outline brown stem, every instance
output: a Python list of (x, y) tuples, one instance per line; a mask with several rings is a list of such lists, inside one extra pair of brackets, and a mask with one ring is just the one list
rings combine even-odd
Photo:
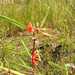
[(35, 67), (36, 66), (32, 65), (32, 74), (35, 75)]
[(33, 32), (33, 50), (35, 50), (35, 43), (36, 39), (35, 36), (35, 32)]
[[(35, 44), (36, 39), (35, 36), (35, 32), (33, 32), (33, 47), (32, 51), (33, 53), (35, 49), (36, 51)], [(32, 69), (33, 75), (35, 75), (35, 65), (32, 64)]]

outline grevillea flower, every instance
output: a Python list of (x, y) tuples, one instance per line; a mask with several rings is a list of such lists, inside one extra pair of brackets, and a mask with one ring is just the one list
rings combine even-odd
[(27, 31), (30, 32), (34, 32), (34, 29), (31, 22), (30, 21), (27, 27)]
[(32, 64), (34, 65), (38, 65), (39, 61), (41, 61), (39, 53), (37, 50), (33, 50), (32, 53)]

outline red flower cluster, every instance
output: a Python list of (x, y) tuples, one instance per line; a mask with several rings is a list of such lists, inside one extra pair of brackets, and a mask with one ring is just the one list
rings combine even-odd
[(39, 61), (41, 61), (39, 53), (37, 50), (33, 50), (32, 53), (32, 64), (34, 65), (38, 65)]
[(34, 32), (34, 29), (31, 22), (30, 21), (27, 27), (27, 31), (30, 32)]

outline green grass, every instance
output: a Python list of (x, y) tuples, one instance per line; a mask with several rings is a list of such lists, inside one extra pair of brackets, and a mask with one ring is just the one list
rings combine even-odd
[[(17, 36), (7, 37), (6, 35), (8, 31), (10, 32), (17, 29), (18, 28), (23, 30), (22, 33), (26, 28), (28, 23), (31, 22), (32, 22), (33, 26), (43, 28), (43, 27), (46, 28), (52, 27), (54, 31), (55, 29), (57, 33), (58, 31), (59, 33), (58, 39), (50, 39), (50, 37), (43, 37), (40, 32), (40, 34), (39, 34), (41, 38), (40, 38), (37, 36), (39, 38), (38, 40), (44, 44), (45, 43), (62, 44), (63, 46), (64, 51), (69, 50), (67, 51), (71, 51), (75, 50), (75, 17), (75, 1), (73, 0), (23, 0), (23, 2), (19, 2), (22, 0), (18, 0), (13, 4), (6, 4), (0, 5), (0, 43), (0, 60), (4, 67), (10, 68), (22, 73), (27, 72), (29, 70), (31, 70), (31, 49), (29, 49), (30, 42), (32, 42), (32, 41), (31, 37), (25, 36)], [(61, 75), (67, 75), (68, 75), (66, 70), (66, 73), (62, 70), (59, 69), (63, 67), (62, 66), (64, 66), (62, 62), (61, 64), (60, 61), (58, 64), (53, 63), (51, 60), (51, 56), (50, 55), (46, 50), (46, 48), (45, 47), (45, 52), (43, 54), (43, 50), (40, 50), (42, 58), (43, 57), (45, 57), (40, 63), (36, 70), (37, 75), (54, 75), (55, 71), (57, 73), (61, 72)], [(64, 65), (67, 62), (71, 62), (75, 63), (74, 54), (71, 59), (72, 60), (68, 59), (71, 58), (68, 56), (66, 61), (64, 57)], [(20, 47), (17, 51), (16, 49), (16, 44), (18, 44), (19, 43)], [(49, 64), (43, 65), (42, 63), (45, 59), (47, 64), (48, 63)], [(53, 33), (52, 35), (55, 37), (55, 36)], [(45, 69), (45, 71), (43, 67), (47, 68)], [(51, 61), (50, 63), (47, 62)], [(51, 48), (50, 46), (49, 50)], [(19, 3), (16, 2), (18, 1)], [(49, 33), (48, 30), (47, 32)], [(17, 35), (16, 33), (15, 35)], [(61, 65), (60, 67), (60, 63)], [(60, 75), (59, 73), (58, 75)]]

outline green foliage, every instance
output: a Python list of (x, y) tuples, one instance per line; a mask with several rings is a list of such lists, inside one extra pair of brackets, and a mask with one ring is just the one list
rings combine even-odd
[(10, 18), (6, 16), (2, 16), (1, 14), (0, 19), (1, 19), (13, 24), (14, 25), (18, 27), (23, 30), (24, 29), (23, 24), (20, 23), (15, 20)]
[[(0, 60), (3, 65), (2, 66), (10, 68), (18, 71), (24, 73), (26, 71), (31, 70), (31, 50), (30, 50), (28, 45), (29, 45), (31, 41), (29, 36), (20, 36), (6, 37), (6, 32), (11, 29), (12, 30), (18, 28), (22, 30), (24, 30), (25, 29), (28, 22), (32, 22), (35, 27), (37, 26), (41, 28), (45, 27), (46, 28), (52, 27), (53, 29), (57, 31), (59, 35), (58, 38), (59, 39), (52, 39), (49, 37), (41, 37), (41, 34), (38, 35), (40, 35), (40, 39), (37, 40), (44, 41), (43, 43), (59, 44), (62, 44), (64, 51), (68, 51), (70, 52), (75, 50), (75, 17), (75, 1), (73, 0), (26, 0), (20, 1), (22, 0), (16, 0), (14, 4), (6, 4), (0, 5), (0, 38)], [(39, 65), (38, 64), (37, 73), (38, 71), (37, 75), (55, 75), (54, 73), (59, 73), (58, 75), (62, 74), (60, 75), (68, 75), (65, 66), (62, 68), (64, 62), (64, 65), (67, 61), (70, 62), (75, 62), (75, 57), (73, 54), (72, 57), (70, 61), (70, 56), (67, 56), (67, 60), (66, 61), (64, 56), (63, 59), (64, 59), (62, 63), (61, 62), (57, 63), (57, 64), (51, 61), (51, 57), (50, 53), (46, 51), (47, 49), (47, 48), (42, 49), (44, 50), (40, 50), (41, 54), (41, 58), (42, 57), (44, 56), (44, 60), (43, 59)], [(44, 65), (41, 63), (45, 60), (46, 60), (46, 65)], [(18, 43), (20, 44), (19, 48), (18, 50), (16, 44), (18, 44)], [(48, 51), (53, 49), (51, 45), (48, 49), (49, 50)], [(52, 35), (55, 37), (55, 36), (53, 33)], [(61, 69), (61, 72), (59, 72), (60, 70)], [(63, 68), (65, 71), (62, 70)], [(46, 69), (44, 68), (45, 66), (46, 68)], [(48, 30), (47, 32), (49, 33)], [(10, 30), (9, 32), (11, 32)], [(47, 74), (46, 73), (47, 71)]]

